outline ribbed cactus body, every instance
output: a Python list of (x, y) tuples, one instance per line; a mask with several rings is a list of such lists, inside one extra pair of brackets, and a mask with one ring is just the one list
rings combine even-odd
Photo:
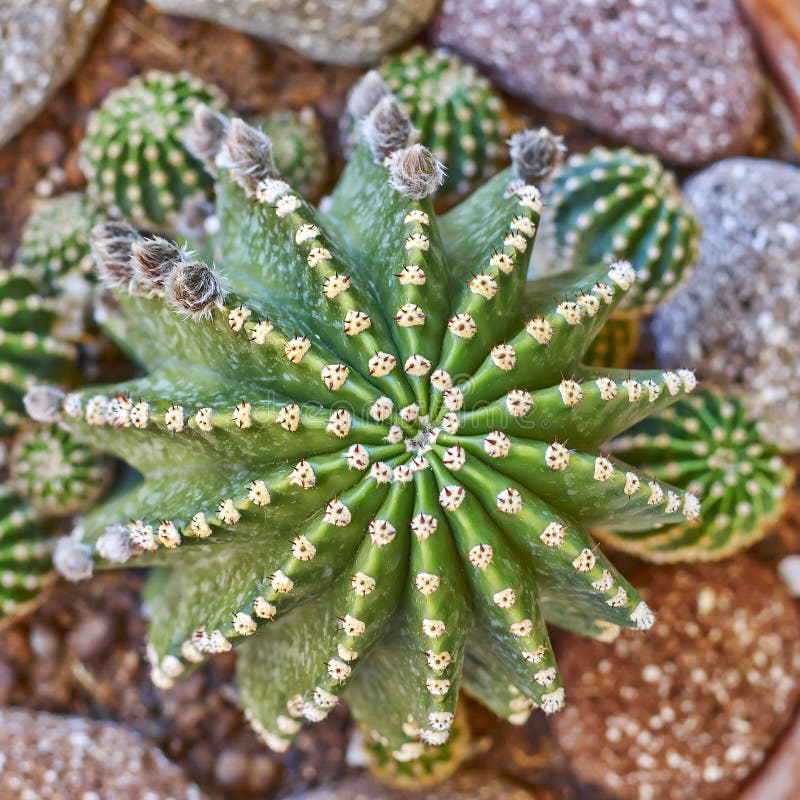
[[(152, 616), (149, 653), (155, 682), (165, 687), (205, 657), (241, 645), (237, 669), (247, 715), (268, 746), (283, 752), (305, 722), (321, 720), (344, 695), (370, 741), (384, 748), (410, 775), (429, 749), (447, 744), (461, 684), (500, 715), (521, 724), (534, 707), (557, 712), (565, 699), (545, 622), (599, 637), (618, 626), (648, 629), (654, 618), (637, 593), (598, 550), (587, 530), (595, 525), (633, 534), (698, 517), (696, 497), (654, 479), (648, 482), (600, 446), (604, 441), (667, 407), (694, 388), (694, 375), (685, 371), (618, 371), (582, 365), (583, 354), (635, 281), (634, 269), (622, 262), (527, 283), (527, 270), (542, 211), (541, 195), (519, 163), (497, 175), (446, 215), (436, 216), (429, 196), (442, 179), (441, 167), (422, 145), (409, 146), (410, 125), (393, 99), (383, 97), (360, 126), (364, 135), (323, 213), (307, 203), (276, 171), (264, 134), (235, 119), (221, 130), (211, 115), (199, 111), (191, 140), (217, 172), (218, 274), (162, 240), (146, 240), (116, 224), (97, 227), (95, 249), (101, 272), (115, 290), (124, 319), (124, 335), (146, 374), (130, 382), (69, 393), (62, 402), (62, 422), (73, 434), (126, 460), (141, 475), (138, 483), (89, 514), (75, 558), (91, 553), (98, 564), (155, 565), (146, 596)], [(539, 154), (540, 135), (528, 131), (516, 145)]]
[[(437, 204), (448, 205), (467, 194), (508, 163), (508, 147), (506, 141), (517, 126), (503, 99), (492, 87), (488, 80), (456, 55), (415, 46), (405, 52), (389, 57), (377, 70), (388, 88), (402, 103), (419, 133), (418, 140), (430, 148), (436, 157), (447, 165), (445, 179), (437, 195)], [(352, 148), (359, 139), (353, 114), (349, 114), (342, 122), (345, 136)]]
[(23, 418), (22, 398), (26, 390), (35, 383), (64, 379), (75, 353), (74, 348), (52, 335), (61, 321), (61, 309), (57, 298), (43, 296), (44, 267), (15, 266), (0, 271), (0, 385), (0, 436), (12, 432)]
[(213, 185), (211, 177), (203, 170), (199, 161), (182, 146), (182, 132), (191, 119), (193, 109), (200, 103), (222, 109), (227, 101), (218, 89), (185, 72), (174, 74), (153, 70), (135, 78), (123, 87), (113, 90), (90, 116), (81, 150), (81, 167), (87, 180), (87, 189), (91, 199), (105, 209), (128, 219), (141, 228), (156, 231), (172, 231), (183, 202), (208, 199)]
[(28, 505), (7, 486), (3, 485), (0, 489), (0, 624), (7, 618), (22, 613), (33, 605), (44, 587), (54, 579), (51, 557), (51, 541), (38, 516)]
[(778, 446), (760, 436), (759, 428), (739, 401), (707, 389), (676, 404), (655, 418), (640, 423), (610, 445), (619, 456), (639, 464), (643, 475), (652, 473), (664, 476), (674, 484), (703, 498), (703, 509), (699, 521), (666, 527), (654, 534), (644, 537), (617, 532), (600, 534), (615, 546), (655, 562), (706, 560), (723, 558), (758, 541), (782, 513), (785, 492), (793, 474), (780, 458)]
[(88, 198), (79, 193), (69, 193), (41, 203), (29, 217), (23, 229), (19, 253), (19, 258), (23, 265), (41, 274), (47, 287), (57, 285), (73, 276), (93, 278), (93, 261), (90, 249), (90, 234), (97, 211)]
[(548, 208), (546, 242), (551, 268), (562, 269), (622, 258), (631, 262), (637, 272), (637, 284), (621, 304), (620, 311), (638, 314), (646, 313), (669, 295), (685, 276), (696, 260), (699, 234), (698, 224), (681, 197), (673, 174), (665, 170), (655, 157), (637, 153), (627, 148), (616, 150), (596, 148), (588, 153), (571, 156), (562, 168), (556, 171), (546, 197)]
[(319, 121), (313, 109), (309, 107), (296, 111), (279, 111), (258, 122), (258, 126), (272, 139), (275, 164), (282, 175), (300, 194), (312, 199), (318, 198), (325, 185), (328, 171), (328, 156)]
[(38, 511), (45, 515), (63, 516), (88, 510), (102, 494), (107, 485), (109, 477), (108, 465), (98, 458), (96, 452), (74, 441), (68, 433), (51, 424), (45, 427), (33, 426), (25, 428), (17, 434), (12, 445), (9, 460), (10, 478), (8, 483)]
[(604, 326), (594, 340), (585, 357), (586, 364), (605, 365), (618, 368), (628, 367), (632, 362), (640, 344), (640, 322), (638, 317), (627, 315), (614, 315)]

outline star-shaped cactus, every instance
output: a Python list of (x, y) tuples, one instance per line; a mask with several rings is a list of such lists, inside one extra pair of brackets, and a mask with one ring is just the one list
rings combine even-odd
[(155, 682), (165, 687), (205, 657), (241, 645), (237, 665), (243, 701), (252, 724), (271, 748), (285, 750), (304, 722), (324, 719), (343, 695), (367, 734), (409, 771), (424, 769), (429, 752), (447, 742), (461, 686), (502, 716), (520, 724), (537, 705), (548, 713), (561, 709), (564, 697), (545, 622), (600, 636), (616, 625), (648, 629), (654, 618), (637, 593), (598, 550), (587, 530), (591, 525), (638, 533), (698, 515), (695, 496), (651, 479), (600, 449), (601, 443), (664, 408), (695, 387), (691, 372), (621, 371), (582, 366), (582, 355), (635, 280), (634, 269), (622, 262), (527, 283), (526, 274), (543, 204), (535, 184), (548, 174), (541, 131), (517, 134), (514, 164), (439, 219), (429, 198), (442, 179), (442, 167), (422, 144), (409, 145), (410, 122), (392, 96), (383, 96), (359, 124), (362, 138), (324, 211), (311, 206), (277, 175), (264, 133), (206, 109), (197, 110), (188, 144), (217, 174), (218, 265), (211, 267), (164, 239), (144, 239), (120, 222), (101, 224), (94, 232), (94, 252), (102, 278), (115, 288), (122, 317), (114, 323), (146, 373), (131, 382), (70, 393), (54, 409), (71, 432), (127, 460), (141, 480), (85, 517), (83, 539), (65, 540), (59, 562), (79, 576), (89, 563), (155, 565), (146, 595), (152, 616), (149, 651)]

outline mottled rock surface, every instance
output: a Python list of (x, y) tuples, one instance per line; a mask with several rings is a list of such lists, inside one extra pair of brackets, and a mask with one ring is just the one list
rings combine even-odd
[(656, 614), (656, 625), (645, 635), (623, 631), (612, 645), (571, 636), (565, 637), (558, 649), (562, 673), (570, 690), (564, 711), (552, 719), (559, 743), (570, 755), (573, 769), (584, 779), (598, 783), (623, 800), (711, 800), (733, 797), (736, 787), (758, 768), (792, 716), (800, 689), (800, 643), (797, 634), (800, 618), (796, 604), (773, 572), (746, 557), (711, 565), (668, 568), (648, 568), (633, 577)]
[(102, 17), (109, 0), (3, 0), (0, 4), (0, 146), (10, 139), (32, 119), (47, 101), (69, 77), (86, 50), (96, 27)]
[(169, 762), (162, 753), (122, 726), (74, 717), (63, 717), (20, 709), (0, 709), (0, 797), (24, 800), (202, 800), (203, 796), (198, 788), (187, 781), (179, 768)]
[(761, 83), (751, 37), (738, 16), (734, 0), (484, 0), (445, 0), (436, 24), (435, 41), (485, 65), (504, 87), (546, 108), (575, 117), (608, 134), (676, 163), (700, 163), (744, 151), (757, 129), (762, 115)]
[(295, 795), (290, 800), (408, 800), (489, 800), (534, 800), (535, 796), (533, 792), (510, 781), (487, 772), (469, 771), (460, 774), (445, 782), (425, 790), (409, 792), (391, 789), (368, 777), (351, 779), (338, 784)]
[(158, 9), (170, 13), (202, 18), (291, 47), (317, 61), (353, 65), (370, 63), (414, 34), (426, 23), (435, 10), (438, 0), (150, 0)]
[(800, 169), (779, 162), (751, 159), (730, 159), (719, 163), (691, 178), (685, 186), (685, 197), (695, 211), (703, 229), (698, 262), (688, 282), (681, 286), (669, 301), (657, 310), (653, 326), (659, 365), (695, 366), (700, 377), (740, 396), (753, 412), (765, 419), (765, 433), (787, 451), (800, 449), (800, 224)]

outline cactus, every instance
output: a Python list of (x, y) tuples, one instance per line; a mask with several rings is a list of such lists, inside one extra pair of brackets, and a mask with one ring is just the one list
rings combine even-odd
[[(376, 87), (381, 77), (385, 93), (393, 92), (407, 111), (422, 143), (432, 150), (437, 159), (448, 164), (445, 178), (436, 198), (438, 203), (447, 206), (467, 194), (508, 162), (508, 148), (505, 142), (517, 126), (503, 99), (477, 71), (458, 57), (444, 51), (432, 51), (420, 46), (415, 47), (385, 60), (373, 77)], [(350, 102), (348, 112), (341, 121), (346, 149), (352, 149), (357, 143), (356, 119), (360, 116), (357, 104)]]
[(44, 271), (43, 265), (33, 268), (16, 265), (0, 271), (0, 351), (0, 436), (12, 433), (23, 417), (22, 399), (26, 390), (37, 381), (58, 380), (65, 377), (75, 356), (75, 348), (52, 335), (62, 321), (58, 298), (43, 298), (41, 294)]
[(7, 485), (0, 485), (0, 625), (7, 619), (22, 614), (33, 606), (41, 592), (54, 578), (51, 560), (52, 541), (39, 516), (18, 496)]
[(624, 368), (630, 366), (637, 352), (640, 340), (640, 322), (637, 316), (625, 315), (613, 315), (597, 335), (584, 358), (585, 363), (597, 365), (605, 365), (617, 368)]
[(307, 197), (315, 199), (319, 197), (326, 183), (328, 167), (328, 154), (321, 131), (319, 121), (313, 108), (305, 107), (298, 112), (288, 111), (279, 111), (258, 122), (258, 126), (269, 136), (273, 144), (273, 155), (277, 168), (289, 183), (300, 193)]
[(624, 532), (598, 532), (602, 539), (619, 548), (656, 562), (713, 560), (723, 558), (753, 544), (765, 535), (783, 511), (785, 494), (793, 474), (780, 458), (778, 446), (763, 438), (741, 402), (711, 390), (705, 390), (677, 403), (657, 416), (641, 422), (609, 445), (618, 456), (634, 462), (644, 471), (662, 475), (678, 486), (704, 498), (703, 511), (699, 520), (665, 527), (653, 534), (643, 536)]
[(694, 495), (639, 475), (600, 447), (601, 442), (675, 402), (696, 385), (690, 371), (617, 371), (581, 366), (581, 356), (635, 280), (634, 269), (622, 262), (525, 284), (542, 205), (538, 188), (558, 154), (546, 132), (516, 133), (514, 163), (444, 216), (437, 217), (429, 197), (443, 180), (443, 168), (423, 145), (410, 143), (412, 125), (394, 97), (384, 95), (359, 123), (362, 137), (323, 214), (278, 177), (267, 136), (237, 119), (220, 125), (217, 113), (199, 107), (187, 142), (215, 174), (220, 273), (163, 238), (144, 238), (121, 222), (100, 223), (92, 234), (97, 269), (118, 298), (127, 340), (146, 374), (132, 381), (57, 395), (41, 389), (30, 392), (28, 403), (85, 441), (126, 459), (140, 479), (86, 515), (80, 532), (59, 545), (58, 563), (68, 578), (82, 578), (96, 566), (154, 565), (145, 597), (151, 613), (149, 655), (154, 680), (163, 688), (210, 655), (239, 646), (237, 668), (246, 715), (268, 746), (284, 752), (305, 721), (322, 720), (343, 694), (370, 741), (392, 755), (400, 772), (424, 773), (430, 749), (446, 745), (461, 686), (502, 716), (521, 724), (534, 707), (557, 712), (565, 700), (545, 622), (599, 637), (619, 625), (647, 630), (654, 618), (635, 590), (594, 545), (588, 526), (636, 532), (697, 517), (700, 507)]
[(54, 425), (24, 427), (16, 436), (11, 447), (9, 463), (10, 474), (9, 485), (29, 501), (33, 508), (43, 514), (63, 516), (83, 511), (91, 507), (104, 491), (108, 482), (109, 474), (107, 463), (98, 459), (94, 451), (76, 442), (64, 431)]
[(697, 258), (699, 234), (698, 223), (683, 201), (672, 173), (666, 171), (655, 157), (639, 154), (627, 148), (614, 150), (598, 147), (586, 154), (573, 155), (554, 175), (546, 198), (549, 206), (545, 229), (544, 251), (547, 257), (543, 270), (576, 268), (603, 260), (625, 259), (631, 262), (637, 272), (637, 284), (621, 303), (619, 311), (637, 314), (648, 313), (677, 287)]
[(83, 194), (73, 192), (42, 202), (29, 217), (22, 232), (19, 256), (21, 264), (42, 274), (47, 287), (57, 285), (70, 276), (93, 276), (93, 262), (90, 250), (90, 233), (97, 211)]
[(181, 146), (181, 135), (197, 105), (205, 104), (218, 109), (225, 108), (226, 99), (218, 89), (185, 72), (173, 74), (154, 70), (135, 78), (127, 85), (112, 91), (90, 116), (81, 150), (81, 167), (86, 178), (89, 197), (98, 205), (117, 215), (122, 215), (141, 228), (156, 231), (172, 231), (183, 202), (209, 198), (213, 183), (211, 177), (203, 171), (200, 161)]

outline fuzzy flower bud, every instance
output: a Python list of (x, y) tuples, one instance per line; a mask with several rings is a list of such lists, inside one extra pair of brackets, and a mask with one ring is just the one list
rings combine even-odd
[(196, 261), (182, 263), (176, 266), (170, 274), (167, 284), (167, 295), (171, 303), (180, 311), (192, 317), (200, 318), (209, 316), (213, 308), (221, 306), (224, 298), (224, 290), (217, 273), (203, 262)]
[(429, 149), (420, 144), (415, 144), (410, 147), (395, 151), (390, 158), (390, 182), (393, 188), (405, 196), (418, 200), (430, 195), (443, 184), (444, 176), (444, 169), (442, 165), (433, 155)]
[(388, 95), (383, 97), (362, 122), (361, 126), (362, 134), (366, 139), (376, 160), (381, 163), (395, 151), (408, 145), (413, 129), (409, 116), (402, 108), (394, 96)]
[(527, 129), (514, 134), (509, 141), (511, 159), (516, 177), (530, 184), (538, 184), (547, 178), (551, 172), (563, 162), (567, 149), (563, 142), (563, 137), (555, 135), (543, 126), (540, 130)]

